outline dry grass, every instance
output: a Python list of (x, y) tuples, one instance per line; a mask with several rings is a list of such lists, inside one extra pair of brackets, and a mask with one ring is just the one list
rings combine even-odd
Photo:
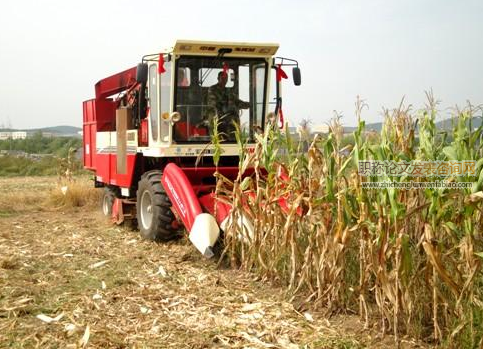
[[(236, 270), (218, 269), (213, 261), (204, 260), (188, 241), (182, 240), (165, 244), (156, 244), (142, 240), (137, 232), (110, 225), (99, 213), (97, 207), (90, 205), (79, 207), (60, 200), (55, 179), (35, 179), (12, 179), (0, 181), (0, 190), (14, 190), (17, 196), (38, 194), (40, 206), (29, 200), (0, 220), (0, 347), (74, 348), (78, 347), (101, 348), (300, 348), (360, 348), (365, 346), (382, 348), (390, 346), (391, 340), (378, 337), (377, 332), (363, 331), (357, 316), (342, 316), (328, 321), (322, 314), (284, 300), (282, 288), (270, 285), (251, 274)], [(53, 190), (55, 208), (48, 205)], [(408, 347), (415, 347), (410, 341), (403, 343)], [(58, 321), (44, 322), (58, 317)]]
[(50, 177), (21, 177), (14, 180), (7, 178), (0, 178), (0, 217), (5, 217), (17, 212), (21, 212), (30, 209), (42, 209), (43, 203), (49, 196), (50, 191), (55, 187), (55, 184)]
[(51, 190), (49, 197), (46, 204), (54, 207), (71, 207), (94, 206), (99, 202), (102, 191), (94, 189), (93, 180), (82, 177), (75, 180), (65, 181), (58, 182), (57, 186)]
[(93, 186), (92, 180), (85, 176), (81, 176), (71, 180), (60, 180), (53, 177), (19, 177), (14, 179), (4, 178), (0, 178), (0, 217), (5, 217), (14, 214), (34, 210), (42, 210), (59, 209), (69, 207), (79, 207), (89, 205), (95, 205), (100, 199), (100, 191), (96, 190)]

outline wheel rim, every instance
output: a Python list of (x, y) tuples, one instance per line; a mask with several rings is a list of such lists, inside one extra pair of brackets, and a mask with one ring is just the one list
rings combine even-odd
[(147, 230), (151, 227), (153, 219), (152, 204), (152, 199), (151, 194), (147, 191), (146, 191), (142, 194), (141, 203), (141, 209), (140, 207), (141, 215), (141, 223), (143, 228)]
[(103, 199), (103, 203), (102, 207), (103, 213), (105, 216), (109, 216), (111, 204), (110, 203), (109, 196), (107, 195), (105, 195)]

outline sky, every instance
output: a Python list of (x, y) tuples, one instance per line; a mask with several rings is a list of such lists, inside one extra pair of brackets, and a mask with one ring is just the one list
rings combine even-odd
[(336, 111), (343, 115), (342, 124), (355, 125), (354, 106), (356, 96), (360, 95), (370, 107), (362, 115), (367, 122), (382, 121), (381, 109), (397, 107), (402, 98), (416, 110), (424, 106), (426, 91), (432, 89), (445, 115), (447, 107), (465, 104), (468, 99), (475, 105), (483, 102), (483, 0), (364, 0), (301, 0), (297, 1), (277, 0), (208, 0), (160, 1), (148, 0), (64, 1), (56, 0), (34, 1), (17, 0), (2, 3), (0, 14), (0, 125), (22, 128), (32, 128), (62, 125), (82, 126), (82, 101), (94, 97), (94, 85), (98, 80), (136, 65), (144, 54), (157, 52), (172, 45), (176, 39), (257, 42), (273, 42), (281, 44), (277, 55), (298, 60), (302, 75), (302, 86), (295, 87), (290, 80), (284, 81), (284, 116), (294, 125), (305, 119), (310, 119), (313, 125), (328, 123)]

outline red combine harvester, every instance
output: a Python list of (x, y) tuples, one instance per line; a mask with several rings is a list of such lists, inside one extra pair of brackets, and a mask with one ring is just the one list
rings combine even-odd
[[(213, 255), (212, 248), (228, 218), (231, 207), (216, 200), (213, 194), (215, 186), (215, 170), (233, 181), (238, 175), (239, 152), (234, 133), (236, 123), (248, 137), (248, 151), (255, 148), (255, 133), (263, 132), (270, 112), (279, 117), (279, 122), (283, 125), (281, 81), (287, 77), (282, 66), (293, 66), (294, 85), (300, 85), (300, 72), (297, 61), (275, 56), (278, 44), (177, 41), (172, 49), (160, 53), (144, 56), (137, 66), (101, 80), (95, 86), (95, 98), (83, 102), (84, 167), (95, 172), (95, 186), (105, 188), (102, 204), (103, 213), (119, 224), (125, 220), (137, 220), (140, 232), (144, 238), (158, 241), (169, 240), (179, 235), (181, 221), (188, 232), (190, 240), (201, 253), (208, 257)], [(222, 138), (220, 158), (216, 168), (213, 158), (215, 148), (211, 143), (215, 126)], [(269, 102), (269, 94), (274, 101)]]

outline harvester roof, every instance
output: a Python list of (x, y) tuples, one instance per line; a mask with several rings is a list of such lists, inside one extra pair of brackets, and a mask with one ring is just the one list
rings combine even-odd
[(263, 57), (276, 55), (279, 45), (275, 43), (257, 43), (235, 42), (196, 41), (190, 40), (177, 40), (172, 50), (173, 54), (186, 55), (211, 55), (223, 52), (225, 56), (238, 56)]

